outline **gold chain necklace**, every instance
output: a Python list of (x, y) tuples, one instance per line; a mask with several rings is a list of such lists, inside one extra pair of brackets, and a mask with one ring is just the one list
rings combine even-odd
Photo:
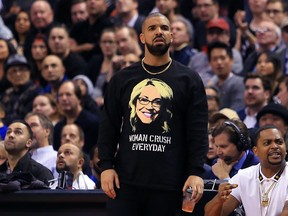
[(172, 60), (169, 56), (169, 65), (168, 63), (167, 67), (165, 67), (162, 71), (156, 72), (154, 73), (149, 71), (144, 65), (144, 59), (145, 59), (144, 57), (141, 61), (141, 64), (144, 70), (148, 73), (152, 75), (157, 75), (163, 73), (170, 67), (172, 63)]

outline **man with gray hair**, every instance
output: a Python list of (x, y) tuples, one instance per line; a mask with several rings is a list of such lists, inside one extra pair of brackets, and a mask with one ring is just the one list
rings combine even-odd
[(49, 169), (50, 169), (54, 176), (54, 177), (58, 177), (58, 174), (56, 170), (56, 165), (57, 153), (53, 148), (53, 133), (54, 127), (52, 123), (49, 119), (49, 118), (44, 115), (40, 113), (28, 113), (25, 118), (25, 120), (29, 125), (30, 126), (33, 133), (33, 135), (32, 144), (30, 148), (31, 158)]
[(194, 33), (192, 25), (189, 20), (181, 16), (176, 16), (176, 18), (172, 21), (171, 26), (171, 27), (173, 33), (172, 50), (173, 50), (172, 54), (174, 59), (180, 62), (185, 65), (188, 65), (191, 60), (191, 59), (197, 51), (191, 47), (191, 43), (194, 35)]

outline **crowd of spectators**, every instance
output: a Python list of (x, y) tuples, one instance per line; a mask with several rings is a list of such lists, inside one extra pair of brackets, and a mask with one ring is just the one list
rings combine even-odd
[[(6, 128), (14, 121), (26, 119), (28, 123), (35, 119), (44, 129), (49, 127), (42, 122), (50, 120), (55, 133), (48, 132), (50, 138), (37, 143), (43, 146), (53, 146), (54, 150), (50, 149), (54, 164), (48, 166), (55, 177), (56, 153), (62, 144), (73, 143), (80, 149), (74, 149), (81, 163), (81, 175), (87, 174), (99, 185), (99, 171), (94, 161), (97, 143), (98, 127), (104, 102), (105, 90), (112, 76), (121, 69), (142, 59), (144, 50), (139, 38), (143, 21), (150, 12), (162, 12), (170, 21), (173, 34), (170, 50), (171, 56), (176, 60), (198, 72), (206, 89), (209, 114), (209, 152), (207, 156), (208, 173), (217, 178), (219, 164), (215, 160), (222, 157), (219, 148), (215, 143), (213, 131), (219, 124), (219, 115), (227, 119), (235, 118), (246, 126), (253, 136), (253, 129), (269, 124), (275, 124), (287, 139), (288, 137), (288, 0), (262, 0), (256, 1), (232, 0), (87, 0), (32, 0), (28, 1), (12, 0), (1, 0), (0, 35), (0, 141), (5, 139)], [(37, 146), (32, 144), (31, 151), (33, 157), (37, 158)], [(83, 159), (89, 160), (90, 154), (91, 164), (82, 169)], [(253, 155), (252, 148), (240, 150)], [(64, 146), (59, 153), (58, 160), (64, 150)], [(72, 141), (79, 136), (79, 142)], [(66, 124), (74, 126), (66, 129)]]

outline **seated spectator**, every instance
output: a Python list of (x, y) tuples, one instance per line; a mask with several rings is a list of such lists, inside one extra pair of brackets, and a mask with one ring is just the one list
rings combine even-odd
[(212, 171), (211, 175), (209, 179), (215, 179), (226, 180), (231, 178), (240, 170), (259, 163), (258, 159), (253, 153), (250, 148), (250, 139), (247, 127), (245, 125), (242, 121), (238, 120), (227, 120), (222, 123), (215, 128), (212, 133), (214, 140), (218, 159), (215, 159), (212, 164)]
[(217, 89), (213, 87), (209, 86), (210, 87), (205, 87), (206, 97), (207, 95), (208, 111), (208, 122), (213, 115), (219, 111), (219, 94)]
[(48, 46), (48, 42), (46, 36), (41, 34), (37, 34), (34, 39), (32, 43), (31, 52), (31, 59), (30, 59), (32, 74), (32, 78), (35, 83), (36, 84), (44, 88), (47, 84), (47, 81), (42, 77), (41, 72), (41, 68), (44, 58), (50, 54), (50, 50)]
[(83, 108), (90, 112), (96, 114), (94, 115), (99, 115), (99, 112), (97, 104), (93, 99), (93, 85), (91, 81), (87, 76), (83, 75), (77, 75), (77, 76), (73, 78), (74, 83), (80, 88), (82, 96), (82, 104)]
[(46, 167), (53, 173), (54, 177), (58, 177), (58, 173), (56, 171), (56, 163), (57, 153), (53, 148), (52, 141), (53, 143), (53, 130), (54, 130), (52, 122), (44, 115), (40, 113), (28, 113), (25, 118), (25, 120), (29, 125), (30, 126), (33, 133), (33, 137), (31, 147), (30, 145), (30, 150), (31, 158), (38, 162)]
[(268, 125), (275, 125), (283, 135), (283, 136), (285, 139), (286, 145), (286, 149), (288, 145), (288, 138), (287, 140), (288, 134), (288, 110), (283, 106), (279, 104), (269, 103), (269, 104), (263, 107), (257, 115), (257, 120), (259, 127), (262, 127)]
[(210, 166), (211, 166), (213, 161), (217, 158), (217, 153), (214, 139), (212, 135), (212, 133), (213, 129), (210, 129), (208, 136), (209, 147), (208, 152), (206, 156), (206, 160), (205, 163)]
[(26, 11), (20, 11), (16, 16), (16, 17), (13, 28), (14, 31), (12, 31), (14, 35), (14, 37), (17, 43), (17, 53), (21, 55), (24, 55), (24, 46), (26, 39), (26, 38), (30, 31), (31, 25), (30, 17), (28, 12)]
[(0, 173), (7, 174), (25, 173), (29, 173), (33, 175), (37, 179), (43, 182), (48, 185), (49, 180), (53, 179), (52, 173), (49, 169), (32, 159), (29, 152), (29, 148), (32, 146), (33, 133), (29, 125), (24, 121), (20, 120), (16, 120), (9, 125), (6, 136), (4, 142), (5, 149), (7, 152), (7, 160), (0, 167)]
[[(229, 41), (230, 37), (229, 31), (230, 33), (230, 27), (225, 19), (221, 18), (217, 19), (213, 19), (207, 23), (206, 27), (207, 29), (207, 33), (205, 34), (207, 41), (208, 45), (206, 46), (205, 45), (205, 50), (195, 54), (190, 62), (188, 66), (197, 72), (198, 72), (201, 77), (204, 84), (206, 86), (214, 75), (213, 71), (211, 68), (211, 64), (210, 66), (208, 56), (207, 54), (207, 46), (213, 42), (218, 41), (224, 43), (228, 46), (232, 46), (231, 45)], [(231, 71), (232, 72), (239, 75), (243, 68), (243, 64), (241, 55), (239, 51), (233, 48), (232, 49), (232, 53), (233, 59)]]
[(71, 17), (72, 25), (74, 25), (81, 22), (86, 21), (88, 18), (88, 13), (86, 0), (74, 0), (72, 1), (71, 2), (71, 7), (70, 11), (71, 13)]
[(240, 118), (245, 124), (248, 128), (252, 128), (256, 127), (258, 128), (257, 120), (256, 118), (257, 114), (263, 107), (267, 105), (271, 97), (271, 84), (269, 80), (258, 74), (252, 73), (253, 74), (248, 74), (244, 79), (245, 90), (244, 91), (244, 99), (245, 107), (237, 111), (238, 114)]
[(263, 52), (258, 55), (256, 65), (256, 73), (268, 79), (271, 83), (271, 95), (274, 95), (278, 88), (278, 80), (281, 76), (282, 75), (281, 64), (280, 59), (274, 54), (269, 51), (265, 52)]
[[(84, 163), (84, 160), (83, 155), (81, 151), (76, 145), (68, 143), (65, 143), (59, 148), (58, 153), (56, 165), (56, 168), (59, 173), (65, 171), (71, 172), (73, 174), (73, 178), (72, 189), (79, 189), (86, 190), (95, 189), (96, 187), (95, 183), (86, 175), (82, 173), (82, 167)], [(57, 188), (58, 183), (58, 179), (56, 179), (56, 180), (50, 187), (53, 189)]]
[(220, 96), (220, 108), (228, 108), (236, 110), (240, 109), (244, 106), (244, 102), (243, 95), (244, 89), (243, 78), (236, 75), (232, 73), (233, 57), (232, 51), (230, 47), (226, 44), (221, 42), (216, 42), (209, 44), (208, 49), (208, 57), (212, 72), (217, 76), (208, 83), (208, 86), (212, 86), (216, 88), (219, 92)]
[(0, 140), (4, 140), (5, 138), (6, 133), (8, 128), (3, 121), (3, 120), (5, 117), (5, 109), (2, 103), (0, 103)]
[[(129, 66), (135, 63), (140, 61), (140, 58), (136, 55), (132, 53), (128, 53), (130, 54), (123, 55), (123, 59), (120, 64), (120, 68), (119, 70)], [(113, 69), (114, 71), (114, 72), (118, 70)]]
[(194, 34), (193, 28), (189, 20), (188, 20), (181, 16), (176, 16), (176, 18), (172, 21), (171, 25), (171, 29), (173, 34), (173, 40), (171, 44), (172, 46), (172, 55), (174, 59), (180, 62), (185, 65), (188, 65), (192, 60), (193, 62), (192, 58), (198, 51), (192, 48), (192, 42)]
[(90, 178), (91, 179), (95, 182), (96, 186), (96, 188), (99, 188), (100, 190), (101, 186), (100, 177), (101, 171), (100, 167), (98, 165), (99, 160), (100, 162), (99, 155), (98, 147), (95, 145), (90, 153), (90, 167), (92, 171), (92, 175), (91, 173)]
[(64, 118), (55, 125), (54, 136), (54, 140), (53, 144), (55, 149), (59, 149), (61, 141), (61, 132), (63, 127), (67, 124), (75, 123), (82, 128), (85, 134), (85, 140), (83, 150), (88, 154), (94, 145), (96, 145), (98, 136), (98, 128), (99, 120), (98, 116), (90, 112), (83, 108), (81, 104), (81, 97), (82, 97), (80, 88), (71, 81), (65, 81), (60, 87), (58, 91), (58, 101), (59, 105), (63, 112)]
[(87, 75), (93, 83), (94, 88), (93, 97), (99, 107), (102, 107), (104, 103), (104, 91), (107, 84), (110, 80), (113, 74), (113, 59), (116, 55), (117, 47), (115, 35), (115, 30), (111, 28), (103, 29), (100, 39), (100, 47), (103, 55), (97, 55), (92, 57), (88, 64), (87, 69)]
[(52, 122), (53, 126), (54, 125), (60, 121), (63, 117), (62, 111), (60, 110), (59, 106), (56, 101), (56, 100), (51, 94), (47, 93), (43, 94), (41, 94), (35, 97), (34, 101), (33, 102), (33, 109), (32, 111), (37, 113), (41, 113), (48, 117)]
[(40, 88), (33, 83), (31, 79), (31, 75), (30, 66), (25, 57), (17, 54), (14, 54), (9, 57), (6, 62), (4, 67), (5, 73), (7, 80), (11, 83), (12, 87), (8, 89), (2, 94), (1, 101), (5, 108), (6, 115), (4, 121), (8, 126), (11, 122), (16, 119), (24, 119), (25, 115), (32, 110), (32, 106), (34, 98), (39, 94)]
[(65, 68), (62, 61), (58, 56), (54, 55), (47, 55), (42, 62), (41, 71), (42, 76), (47, 83), (46, 87), (40, 92), (43, 93), (50, 93), (56, 100), (57, 96), (58, 90), (61, 84), (66, 80), (67, 80), (67, 76), (65, 74), (66, 69)]
[(7, 40), (0, 38), (0, 98), (3, 93), (4, 93), (6, 89), (10, 87), (11, 85), (8, 81), (6, 75), (5, 77), (4, 66), (5, 62), (11, 54), (16, 54), (16, 50), (12, 43), (11, 43)]
[(63, 24), (59, 25), (56, 25), (52, 27), (49, 33), (48, 42), (48, 44), (52, 54), (57, 56), (61, 59), (66, 70), (66, 75), (69, 79), (73, 79), (76, 75), (83, 74), (84, 74), (86, 66), (86, 62), (83, 58), (82, 56), (77, 53), (71, 51), (70, 47), (69, 34), (67, 27)]
[(0, 166), (6, 162), (7, 158), (7, 153), (4, 146), (4, 142), (2, 139), (0, 142)]
[(223, 123), (224, 121), (229, 120), (233, 120), (231, 119), (237, 120), (235, 119), (239, 120), (239, 117), (236, 111), (233, 110), (228, 108), (224, 108), (213, 114), (209, 120), (209, 128), (214, 128), (219, 125)]
[(286, 149), (283, 135), (276, 127), (271, 125), (259, 129), (256, 134), (256, 146), (253, 147), (253, 151), (260, 161), (260, 164), (241, 170), (233, 177), (229, 181), (229, 183), (224, 183), (220, 184), (217, 195), (205, 205), (205, 215), (207, 216), (224, 215), (229, 216), (238, 206), (242, 205), (245, 210), (245, 215), (269, 215), (273, 216), (280, 215), (282, 211), (287, 195), (288, 177), (288, 172), (285, 160)]
[(279, 89), (278, 93), (276, 97), (280, 103), (282, 105), (288, 109), (288, 76), (286, 76), (279, 79)]
[(85, 136), (84, 132), (81, 127), (73, 123), (74, 124), (68, 124), (63, 127), (61, 133), (61, 145), (62, 145), (66, 143), (70, 143), (76, 145), (83, 153), (83, 157), (85, 161), (82, 167), (82, 169), (83, 173), (89, 176), (91, 176), (92, 173), (89, 161), (89, 155), (82, 151), (85, 144)]

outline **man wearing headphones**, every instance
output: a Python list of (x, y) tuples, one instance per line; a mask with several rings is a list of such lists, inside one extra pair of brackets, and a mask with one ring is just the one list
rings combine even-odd
[(215, 128), (212, 133), (216, 147), (216, 151), (218, 158), (214, 160), (211, 172), (210, 179), (216, 179), (227, 180), (234, 176), (240, 169), (246, 168), (259, 163), (258, 159), (253, 153), (250, 148), (250, 140), (247, 128), (243, 122), (239, 120), (234, 119), (232, 120), (228, 120), (224, 122)]

